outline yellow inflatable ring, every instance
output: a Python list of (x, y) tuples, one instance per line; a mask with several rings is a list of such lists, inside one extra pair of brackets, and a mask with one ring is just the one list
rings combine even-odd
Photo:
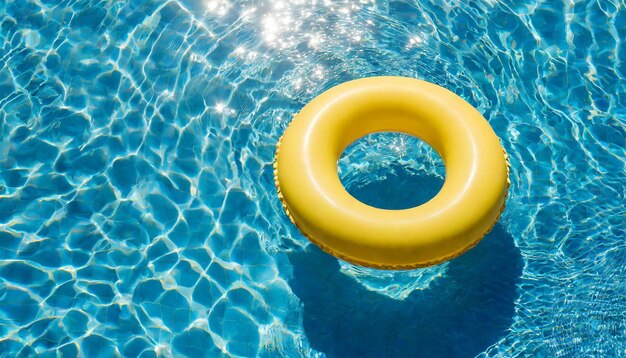
[[(503, 210), (508, 188), (508, 165), (506, 156), (498, 138), (488, 123), (478, 111), (457, 95), (437, 85), (415, 79), (399, 77), (373, 77), (347, 82), (326, 91), (304, 107), (289, 125), (277, 146), (275, 169), (275, 180), (279, 196), (290, 219), (308, 239), (330, 254), (356, 264), (383, 269), (408, 269), (434, 265), (459, 256), (477, 244), (496, 222)], [(369, 206), (352, 197), (341, 184), (337, 170), (337, 162), (346, 147), (359, 138), (374, 132), (401, 132), (418, 137), (432, 146), (443, 159), (446, 170), (445, 182), (439, 193), (425, 204), (405, 210), (387, 210)]]

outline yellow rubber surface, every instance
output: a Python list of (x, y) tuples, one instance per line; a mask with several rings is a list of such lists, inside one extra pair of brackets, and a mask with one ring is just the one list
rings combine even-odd
[[(304, 107), (289, 125), (277, 146), (275, 169), (275, 180), (281, 200), (290, 218), (303, 234), (325, 251), (352, 263), (384, 269), (407, 269), (434, 265), (458, 256), (477, 244), (496, 222), (504, 206), (508, 188), (508, 164), (500, 141), (486, 120), (475, 108), (453, 93), (435, 84), (405, 77), (373, 77), (347, 82), (326, 91)], [(341, 184), (337, 170), (337, 162), (345, 148), (354, 141), (368, 134), (383, 131), (401, 132), (418, 137), (432, 146), (443, 159), (446, 169), (445, 182), (439, 193), (425, 204), (405, 210), (387, 210), (369, 206), (352, 197)]]

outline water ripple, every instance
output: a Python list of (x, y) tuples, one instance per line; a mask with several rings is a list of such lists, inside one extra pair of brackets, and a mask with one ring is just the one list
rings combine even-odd
[[(295, 113), (318, 93), (346, 80), (375, 75), (401, 75), (425, 79), (447, 87), (477, 107), (491, 123), (510, 156), (512, 182), (509, 203), (500, 223), (519, 249), (525, 267), (517, 284), (511, 328), (483, 349), (486, 356), (542, 355), (553, 356), (617, 356), (626, 354), (624, 342), (624, 236), (626, 92), (626, 6), (623, 1), (352, 1), (262, 0), (64, 1), (9, 0), (0, 4), (0, 337), (0, 351), (10, 355), (144, 355), (321, 356), (311, 342), (321, 341), (302, 322), (311, 322), (304, 303), (332, 302), (332, 293), (316, 295), (293, 283), (293, 259), (307, 249), (307, 242), (287, 220), (275, 195), (271, 168), (275, 143)], [(411, 274), (394, 276), (392, 283), (375, 281), (377, 273), (345, 266), (340, 274), (359, 279), (371, 291), (392, 295), (400, 303), (412, 290)], [(347, 169), (358, 170), (358, 162), (347, 162)], [(362, 354), (383, 355), (375, 348)], [(343, 327), (339, 335), (359, 327)], [(436, 274), (453, 280), (445, 270)]]

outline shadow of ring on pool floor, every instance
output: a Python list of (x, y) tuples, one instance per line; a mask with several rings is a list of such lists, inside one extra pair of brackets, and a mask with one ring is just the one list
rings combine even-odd
[(505, 336), (513, 321), (514, 305), (517, 298), (516, 287), (522, 274), (523, 262), (521, 254), (512, 237), (498, 224), (476, 247), (460, 257), (451, 261), (444, 276), (432, 282), (429, 288), (412, 292), (404, 301), (396, 300), (367, 289), (353, 279), (340, 272), (339, 261), (310, 244), (305, 252), (295, 252), (289, 256), (294, 270), (290, 285), (304, 306), (304, 329), (310, 343), (315, 350), (326, 353), (327, 357), (474, 357)]

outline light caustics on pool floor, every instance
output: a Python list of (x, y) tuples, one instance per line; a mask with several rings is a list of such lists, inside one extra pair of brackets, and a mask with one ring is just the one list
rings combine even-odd
[[(284, 1), (166, 0), (154, 1), (8, 1), (0, 3), (0, 353), (9, 356), (103, 355), (144, 356), (385, 356), (409, 352), (423, 356), (626, 356), (626, 248), (624, 227), (626, 87), (626, 7), (623, 1)], [(347, 80), (374, 75), (397, 75), (421, 78), (447, 87), (480, 109), (501, 139), (511, 159), (511, 192), (503, 219), (479, 247), (445, 266), (414, 272), (380, 273), (340, 263), (310, 246), (284, 216), (271, 181), (274, 145), (296, 111), (322, 91)], [(424, 147), (390, 134), (361, 144), (340, 162), (345, 184), (353, 194), (376, 202), (376, 183), (410, 182), (418, 177), (440, 186), (442, 168)], [(402, 154), (395, 162), (389, 150)]]

